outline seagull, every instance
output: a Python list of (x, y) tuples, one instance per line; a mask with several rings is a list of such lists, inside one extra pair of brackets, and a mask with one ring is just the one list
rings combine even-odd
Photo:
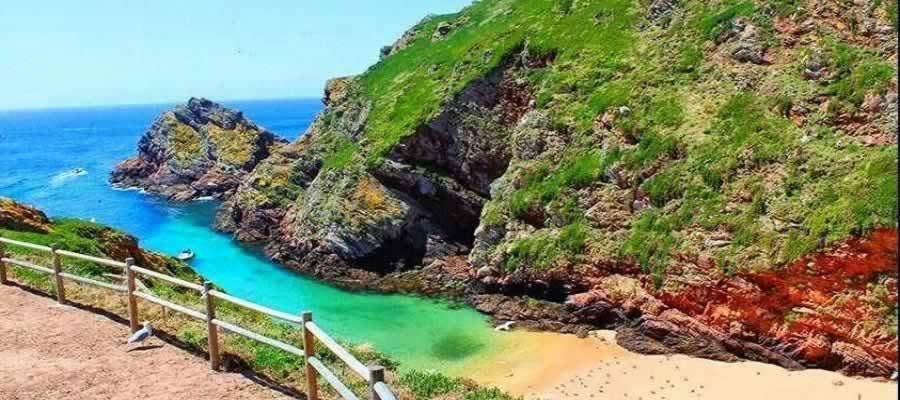
[(891, 376), (890, 379), (895, 381), (898, 380), (898, 375), (900, 375), (900, 373), (897, 373), (899, 372), (895, 370)]
[(143, 324), (143, 328), (139, 330), (129, 337), (127, 343), (129, 344), (142, 342), (148, 338), (153, 335), (153, 329), (149, 321), (145, 321), (141, 324)]
[(516, 321), (509, 321), (507, 322), (496, 327), (495, 326), (495, 331), (509, 331), (512, 326), (515, 322)]

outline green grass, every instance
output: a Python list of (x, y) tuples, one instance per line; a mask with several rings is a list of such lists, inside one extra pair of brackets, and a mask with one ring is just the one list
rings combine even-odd
[(605, 168), (616, 156), (604, 156), (597, 151), (572, 152), (554, 169), (549, 161), (541, 163), (531, 170), (524, 173), (522, 187), (510, 195), (510, 209), (514, 217), (519, 217), (528, 213), (535, 207), (556, 200), (563, 190), (576, 189), (587, 186), (597, 180)]
[[(537, 96), (558, 120), (577, 121), (580, 126), (588, 126), (596, 109), (615, 103), (617, 98), (622, 98), (621, 87), (609, 87), (606, 93), (593, 93), (598, 80), (608, 79), (624, 56), (629, 54), (634, 43), (634, 23), (638, 17), (633, 2), (625, 0), (607, 0), (566, 4), (549, 0), (524, 0), (515, 2), (501, 1), (476, 2), (461, 13), (434, 17), (416, 28), (421, 32), (411, 46), (375, 65), (359, 78), (365, 97), (371, 100), (373, 105), (364, 135), (365, 146), (362, 150), (369, 152), (369, 158), (380, 158), (404, 137), (413, 133), (417, 127), (436, 114), (446, 102), (468, 84), (504, 64), (509, 57), (526, 46), (531, 54), (552, 52), (557, 55), (554, 64), (541, 73), (528, 76), (531, 83), (541, 89)], [(431, 34), (440, 22), (457, 20), (463, 14), (467, 21), (452, 32), (443, 41), (431, 42)], [(573, 95), (582, 100), (559, 102), (552, 100), (561, 94)], [(598, 60), (590, 65), (585, 65), (584, 60)]]
[[(55, 246), (60, 249), (98, 257), (107, 257), (107, 246), (125, 239), (126, 235), (102, 225), (80, 220), (63, 218), (52, 221), (52, 231), (46, 234), (0, 228), (0, 236), (15, 240), (23, 241), (48, 246)], [(86, 261), (64, 257), (63, 262), (64, 270), (85, 276), (98, 277), (104, 273), (115, 272), (110, 268)], [(43, 252), (9, 245), (8, 249), (24, 255), (42, 256), (48, 254)]]
[(462, 388), (463, 384), (461, 380), (448, 377), (438, 373), (412, 370), (403, 374), (400, 380), (401, 383), (410, 389), (417, 399), (426, 400), (442, 395), (456, 391)]
[[(883, 94), (888, 88), (896, 72), (894, 63), (887, 63), (873, 52), (831, 39), (826, 44), (828, 49), (827, 53), (829, 65), (835, 70), (836, 79), (829, 85), (829, 92), (837, 98), (840, 103), (848, 103), (853, 106), (858, 107), (863, 101), (867, 93)], [(841, 104), (835, 106), (840, 109)]]
[(709, 10), (706, 14), (699, 18), (697, 28), (707, 39), (712, 40), (719, 36), (722, 31), (726, 30), (729, 26), (737, 17), (748, 16), (752, 14), (756, 11), (756, 6), (750, 1), (732, 2), (723, 8), (713, 10)]
[(575, 222), (555, 231), (544, 230), (513, 242), (506, 259), (505, 266), (507, 270), (514, 270), (522, 266), (528, 266), (534, 268), (546, 268), (554, 266), (556, 262), (562, 259), (570, 259), (579, 254), (584, 250), (587, 240), (588, 234), (586, 225), (582, 222)]
[(451, 378), (435, 372), (411, 370), (403, 374), (400, 379), (400, 383), (411, 390), (417, 400), (423, 400), (451, 398), (461, 398), (456, 396), (462, 394), (462, 399), (467, 400), (515, 400), (520, 398), (509, 395), (496, 388), (479, 387), (471, 382), (457, 378)]
[(337, 169), (341, 169), (351, 163), (354, 157), (359, 152), (359, 146), (350, 140), (339, 135), (336, 139), (335, 147), (323, 157), (323, 170)]
[(860, 63), (853, 68), (851, 72), (841, 79), (832, 84), (831, 89), (836, 96), (857, 106), (861, 105), (867, 93), (872, 93), (883, 94), (888, 88), (895, 74), (895, 68), (892, 64), (879, 61), (866, 60)]
[[(687, 230), (692, 226), (713, 229), (725, 228), (733, 233), (730, 246), (720, 253), (723, 268), (750, 254), (769, 254), (760, 258), (772, 266), (790, 261), (821, 246), (850, 236), (863, 234), (879, 226), (895, 226), (897, 215), (897, 166), (895, 145), (871, 149), (852, 144), (841, 151), (834, 147), (838, 139), (836, 133), (821, 132), (822, 138), (799, 151), (798, 131), (776, 112), (766, 108), (767, 99), (741, 93), (722, 106), (704, 139), (688, 150), (687, 157), (674, 162), (642, 185), (657, 208), (643, 213), (631, 227), (629, 237), (620, 249), (624, 254), (632, 257), (656, 277), (663, 272), (671, 254), (679, 250)], [(770, 165), (786, 165), (788, 172), (783, 186), (768, 187), (763, 184), (765, 169)], [(723, 193), (735, 190), (748, 190), (751, 200), (732, 211), (726, 211)], [(795, 222), (799, 227), (778, 233), (755, 222), (762, 216)]]

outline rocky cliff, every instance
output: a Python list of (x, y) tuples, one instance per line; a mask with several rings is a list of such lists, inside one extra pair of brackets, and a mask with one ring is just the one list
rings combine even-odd
[(241, 112), (229, 109), (206, 99), (191, 98), (188, 102), (162, 114), (140, 139), (137, 156), (124, 161), (117, 166), (110, 176), (111, 183), (127, 187), (138, 187), (180, 202), (203, 196), (222, 198), (229, 197), (238, 185), (242, 177), (256, 166), (259, 161), (269, 156), (274, 149), (282, 145), (284, 141), (244, 117)]
[(539, 328), (581, 332), (596, 326), (619, 328), (621, 344), (643, 352), (683, 352), (722, 360), (759, 359), (792, 368), (811, 366), (873, 376), (888, 376), (897, 364), (897, 230), (897, 43), (896, 2), (780, 1), (627, 1), (484, 0), (456, 14), (428, 17), (382, 51), (382, 60), (361, 75), (328, 82), (325, 110), (300, 140), (277, 149), (242, 180), (219, 214), (218, 226), (243, 240), (264, 242), (268, 255), (295, 269), (352, 287), (461, 296), (483, 311)]

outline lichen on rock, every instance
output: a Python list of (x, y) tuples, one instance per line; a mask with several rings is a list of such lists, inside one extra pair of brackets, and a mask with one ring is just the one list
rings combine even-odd
[(232, 110), (205, 99), (192, 98), (186, 104), (177, 106), (174, 110), (164, 112), (143, 135), (138, 146), (138, 155), (120, 163), (109, 177), (112, 184), (130, 187), (138, 187), (180, 201), (184, 201), (203, 196), (226, 198), (235, 190), (241, 178), (276, 149), (284, 144), (283, 140), (248, 120), (238, 111)]

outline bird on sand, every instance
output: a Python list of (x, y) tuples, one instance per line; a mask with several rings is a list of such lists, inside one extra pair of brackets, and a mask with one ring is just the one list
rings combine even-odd
[(516, 321), (509, 321), (507, 322), (496, 327), (495, 326), (495, 331), (509, 331), (512, 326), (515, 322)]
[(128, 338), (127, 343), (129, 344), (136, 343), (140, 343), (153, 335), (153, 330), (152, 326), (149, 321), (145, 321), (142, 323), (143, 327)]

